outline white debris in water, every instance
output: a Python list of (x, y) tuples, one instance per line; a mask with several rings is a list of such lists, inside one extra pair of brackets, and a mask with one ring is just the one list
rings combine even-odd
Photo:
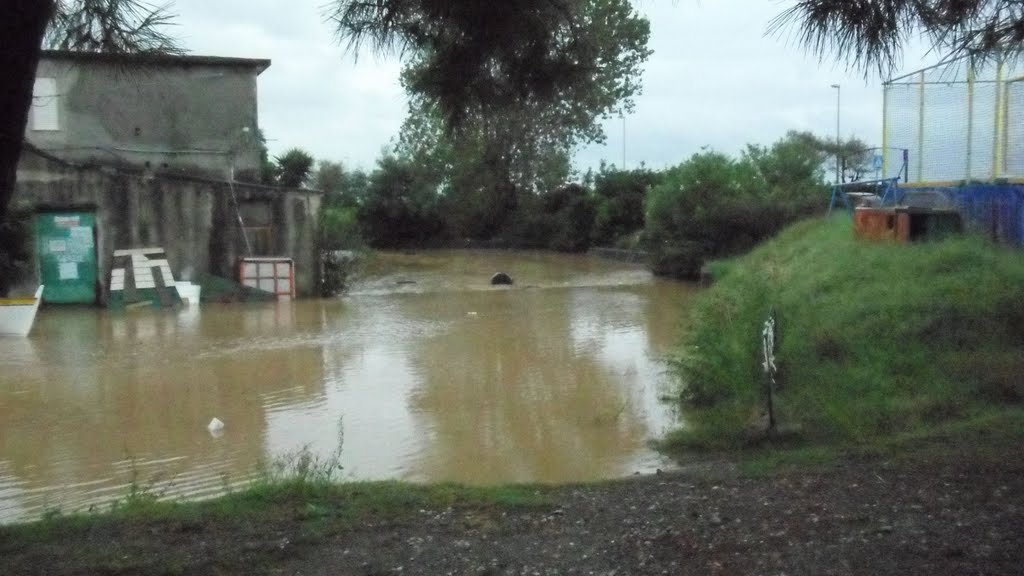
[(207, 427), (210, 432), (213, 433), (221, 431), (225, 427), (224, 423), (220, 420), (218, 418), (214, 417), (210, 422)]
[(468, 313), (467, 311), (467, 316), (477, 316), (477, 312), (473, 311), (469, 311)]

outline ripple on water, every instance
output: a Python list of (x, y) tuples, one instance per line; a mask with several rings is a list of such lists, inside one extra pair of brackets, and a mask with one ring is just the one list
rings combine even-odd
[[(476, 482), (588, 480), (665, 467), (644, 442), (667, 427), (657, 405), (657, 383), (663, 379), (656, 357), (675, 343), (674, 321), (689, 289), (654, 281), (645, 271), (577, 256), (503, 252), (384, 255), (384, 263), (340, 300), (247, 306), (207, 305), (183, 315), (164, 311), (111, 312), (47, 308), (30, 339), (0, 339), (0, 521), (37, 516), (50, 506), (72, 511), (126, 497), (133, 484), (163, 497), (206, 498), (258, 478), (261, 464), (305, 448), (326, 458), (340, 447), (344, 478), (357, 479), (395, 478)], [(500, 270), (510, 273), (518, 283), (510, 288), (489, 286), (490, 275)], [(212, 437), (205, 427), (214, 415), (227, 424), (220, 436)]]
[(326, 396), (321, 394), (308, 399), (296, 402), (296, 398), (303, 398), (307, 396), (305, 388), (301, 386), (294, 386), (262, 394), (261, 398), (263, 407), (270, 413), (285, 411), (294, 411), (297, 415), (314, 413), (323, 409), (326, 404)]

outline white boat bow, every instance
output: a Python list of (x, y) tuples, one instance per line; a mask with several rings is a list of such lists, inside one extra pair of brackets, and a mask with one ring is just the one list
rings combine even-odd
[(0, 335), (8, 335), (27, 336), (32, 328), (42, 297), (44, 286), (40, 285), (37, 289), (34, 297), (18, 298), (6, 298), (0, 299)]

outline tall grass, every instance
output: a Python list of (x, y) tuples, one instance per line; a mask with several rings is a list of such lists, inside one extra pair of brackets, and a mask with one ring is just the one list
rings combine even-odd
[[(162, 500), (148, 488), (133, 481), (126, 498), (103, 511), (63, 515), (55, 511), (34, 522), (0, 526), (0, 558), (13, 562), (13, 573), (26, 573), (36, 557), (49, 559), (58, 553), (75, 574), (181, 574), (218, 573), (218, 566), (247, 565), (252, 573), (263, 573), (295, 553), (296, 547), (319, 543), (367, 522), (379, 523), (417, 517), (425, 512), (461, 508), (487, 513), (490, 508), (549, 506), (547, 488), (526, 486), (468, 487), (446, 484), (424, 486), (397, 482), (340, 482), (337, 456), (318, 457), (306, 449), (272, 461), (259, 479), (247, 487), (210, 500), (196, 501)], [(199, 540), (212, 544), (198, 555), (193, 544)]]
[(256, 478), (242, 488), (226, 488), (225, 494), (215, 498), (196, 501), (165, 498), (165, 494), (154, 489), (155, 484), (141, 483), (135, 471), (123, 497), (104, 506), (92, 506), (86, 511), (65, 512), (55, 508), (46, 510), (39, 521), (0, 528), (0, 536), (16, 534), (29, 538), (36, 536), (47, 537), (67, 531), (120, 523), (178, 522), (185, 521), (258, 523), (284, 518), (305, 523), (328, 524), (334, 528), (343, 528), (371, 517), (379, 519), (399, 516), (423, 509), (435, 509), (456, 506), (485, 507), (489, 506), (526, 507), (545, 505), (547, 500), (542, 487), (522, 485), (475, 487), (447, 483), (443, 484), (420, 485), (394, 481), (357, 482), (344, 480), (341, 474), (340, 451), (327, 455), (316, 454), (306, 447), (277, 457), (262, 465)]
[(908, 245), (855, 241), (848, 217), (802, 221), (746, 256), (710, 266), (718, 281), (696, 303), (686, 340), (675, 362), (690, 425), (672, 438), (678, 443), (725, 447), (750, 441), (752, 425), (764, 405), (764, 379), (760, 363), (760, 328), (772, 307), (777, 311), (779, 327), (778, 357), (781, 375), (775, 404), (779, 422), (816, 441), (866, 441), (974, 417), (990, 409), (1020, 402), (1024, 392), (1019, 374), (1024, 373), (1024, 255), (970, 236), (940, 242)]

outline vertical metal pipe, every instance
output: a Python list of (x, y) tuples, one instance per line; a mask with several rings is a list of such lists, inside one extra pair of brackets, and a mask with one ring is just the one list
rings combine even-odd
[(622, 114), (622, 170), (626, 170), (626, 119), (624, 114)]
[(917, 141), (917, 164), (918, 176), (917, 181), (923, 181), (923, 159), (924, 155), (923, 152), (925, 132), (924, 130), (925, 114), (925, 72), (921, 71), (919, 77), (919, 125)]
[(974, 102), (975, 70), (974, 62), (972, 62), (968, 70), (967, 87), (967, 105), (968, 121), (967, 125), (966, 158), (966, 171), (964, 179), (969, 181), (972, 177), (972, 162), (973, 140)]
[(882, 137), (882, 178), (888, 177), (889, 137), (889, 119), (888, 115), (889, 99), (889, 95), (892, 85), (887, 83), (883, 87), (883, 123), (882, 128), (883, 132)]
[(1001, 172), (1001, 167), (1003, 147), (1004, 142), (1003, 135), (1003, 109), (1004, 105), (1003, 98), (1005, 85), (1004, 84), (1004, 78), (1005, 70), (1003, 57), (999, 55), (998, 60), (996, 82), (995, 87), (996, 93), (994, 139), (993, 152), (992, 179), (998, 178)]
[(837, 84), (834, 84), (830, 86), (837, 90), (836, 119), (836, 184), (842, 184), (842, 173), (841, 144), (840, 117), (841, 105), (841, 85)]
[(1001, 123), (1002, 129), (1002, 135), (1001, 158), (1000, 173), (1001, 177), (1008, 177), (1013, 175), (1009, 171), (1010, 133), (1011, 118), (1010, 111), (1010, 95), (1011, 83), (1003, 80), (1003, 96), (1002, 119)]

